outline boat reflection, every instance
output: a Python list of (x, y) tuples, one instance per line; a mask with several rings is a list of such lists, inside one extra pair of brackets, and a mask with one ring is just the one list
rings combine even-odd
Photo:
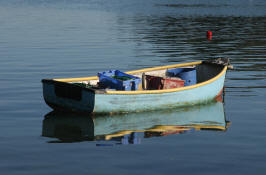
[(75, 142), (88, 141), (97, 141), (96, 146), (111, 146), (119, 144), (139, 144), (142, 138), (146, 138), (176, 134), (180, 134), (193, 131), (203, 130), (224, 131), (228, 128), (229, 124), (225, 117), (223, 103), (219, 102), (209, 104), (185, 108), (173, 109), (165, 111), (157, 111), (141, 113), (133, 113), (112, 115), (96, 116), (81, 115), (70, 113), (62, 113), (54, 111), (49, 113), (45, 116), (43, 121), (42, 136), (56, 138), (54, 141), (49, 141), (49, 143)]

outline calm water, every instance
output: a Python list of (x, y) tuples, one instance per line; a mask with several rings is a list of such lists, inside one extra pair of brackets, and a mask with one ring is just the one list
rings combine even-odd
[[(211, 1), (207, 0), (196, 1), (150, 0), (44, 0), (40, 1), (28, 0), (0, 0), (0, 172), (5, 175), (28, 174), (159, 174), (181, 173), (192, 174), (266, 174), (266, 120), (265, 116), (266, 108), (266, 2), (262, 0)], [(44, 78), (55, 78), (89, 76), (108, 69), (119, 69), (123, 71), (147, 67), (171, 64), (179, 62), (200, 60), (219, 56), (230, 57), (235, 69), (227, 73), (225, 103), (214, 115), (210, 112), (213, 105), (188, 109), (116, 116), (111, 119), (107, 116), (92, 121), (88, 116), (65, 116), (67, 120), (62, 120), (61, 114), (53, 114), (42, 98), (42, 88), (40, 80)], [(225, 131), (207, 130), (199, 130), (192, 127), (184, 131), (176, 126), (176, 132), (161, 132), (157, 135), (151, 131), (137, 132), (108, 141), (102, 141), (105, 134), (130, 129), (134, 131), (155, 128), (157, 124), (167, 125), (198, 124), (197, 121), (201, 124), (218, 124), (226, 127)], [(70, 122), (70, 129), (63, 128), (52, 131), (59, 122)], [(94, 129), (94, 135), (83, 137), (81, 128)], [(204, 37), (207, 30), (213, 31), (213, 38), (210, 42)], [(219, 122), (209, 116), (219, 117), (221, 108), (225, 113)], [(158, 122), (164, 117), (171, 117), (170, 123)], [(126, 138), (129, 144), (121, 144)], [(135, 138), (137, 144), (131, 144)], [(71, 123), (76, 124), (73, 129)]]

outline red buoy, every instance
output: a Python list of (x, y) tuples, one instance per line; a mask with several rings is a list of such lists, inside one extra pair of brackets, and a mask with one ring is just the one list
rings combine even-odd
[(211, 31), (207, 31), (206, 36), (208, 40), (211, 40), (212, 38), (212, 32)]

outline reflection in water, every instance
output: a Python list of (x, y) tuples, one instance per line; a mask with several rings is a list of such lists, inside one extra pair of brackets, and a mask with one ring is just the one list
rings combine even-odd
[(146, 138), (176, 134), (182, 134), (190, 131), (207, 130), (224, 131), (228, 128), (228, 123), (225, 118), (223, 104), (224, 103), (218, 102), (205, 105), (201, 105), (188, 108), (174, 109), (166, 111), (157, 111), (141, 113), (133, 113), (112, 115), (100, 116), (91, 116), (63, 113), (59, 113), (54, 111), (49, 113), (44, 117), (42, 135), (48, 137), (57, 138), (58, 140), (54, 141), (50, 141), (50, 143), (72, 142), (89, 141), (100, 141), (95, 145), (100, 146), (110, 146), (116, 144), (137, 144), (141, 143), (141, 138)]

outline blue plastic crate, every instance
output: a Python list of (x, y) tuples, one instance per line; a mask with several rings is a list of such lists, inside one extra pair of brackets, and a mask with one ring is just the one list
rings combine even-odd
[[(127, 91), (138, 90), (138, 87), (141, 82), (141, 79), (138, 77), (133, 76), (122, 72), (118, 70), (108, 70), (110, 71), (100, 72), (98, 73), (99, 81), (102, 87), (107, 88), (119, 90), (123, 90)], [(128, 80), (121, 80), (113, 78), (112, 77), (112, 76), (123, 77), (131, 78)]]
[(169, 69), (167, 72), (167, 74), (168, 76), (179, 77), (183, 80), (185, 80), (185, 82), (184, 86), (186, 86), (193, 85), (197, 83), (196, 73), (196, 69), (194, 68), (177, 68), (173, 69)]

